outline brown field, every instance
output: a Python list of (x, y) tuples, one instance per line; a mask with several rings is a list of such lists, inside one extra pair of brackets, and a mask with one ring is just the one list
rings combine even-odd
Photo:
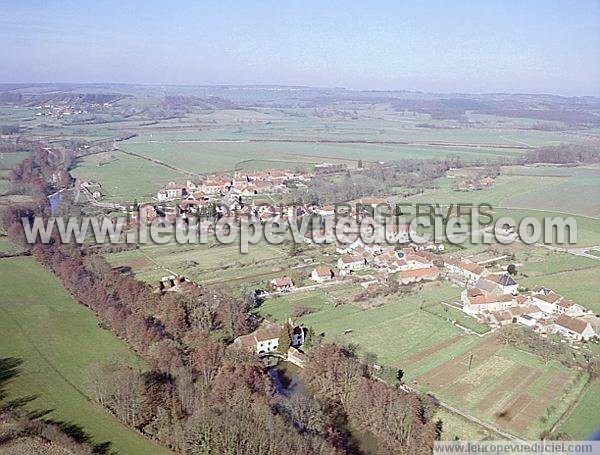
[(515, 409), (514, 405), (510, 407), (507, 411), (511, 416), (509, 424), (509, 427), (519, 432), (523, 431), (534, 421), (540, 418), (553, 400), (565, 386), (569, 379), (569, 375), (563, 372), (556, 375), (547, 383), (535, 399), (531, 399), (528, 395), (522, 395), (518, 398), (526, 397), (529, 399), (526, 405), (520, 408)]
[(407, 358), (405, 364), (408, 365), (418, 362), (432, 355), (441, 349), (454, 345), (463, 339), (463, 335), (457, 335), (449, 340), (439, 343), (433, 345), (428, 348), (421, 351)]
[(425, 384), (430, 387), (439, 389), (459, 378), (463, 373), (467, 372), (469, 359), (470, 355), (473, 354), (472, 368), (484, 362), (492, 356), (500, 347), (493, 338), (489, 337), (473, 349), (445, 362), (423, 375), (419, 376), (416, 380), (419, 384)]

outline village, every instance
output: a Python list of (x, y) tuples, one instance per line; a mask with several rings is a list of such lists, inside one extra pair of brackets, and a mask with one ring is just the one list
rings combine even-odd
[[(322, 229), (307, 231), (304, 237), (305, 246), (318, 249), (333, 245), (305, 278), (300, 280), (284, 275), (264, 282), (260, 291), (262, 299), (314, 290), (318, 288), (358, 284), (367, 291), (385, 288), (412, 287), (436, 281), (446, 281), (462, 289), (460, 298), (441, 302), (445, 306), (462, 312), (468, 317), (488, 326), (492, 332), (510, 324), (527, 327), (544, 339), (555, 334), (564, 342), (573, 345), (590, 340), (600, 334), (600, 327), (592, 311), (540, 284), (531, 290), (520, 286), (507, 266), (491, 267), (486, 263), (481, 264), (447, 251), (443, 243), (414, 241), (420, 237), (406, 223), (383, 226), (385, 242), (365, 243), (355, 231), (355, 241), (343, 243), (336, 241), (333, 232)], [(335, 204), (305, 205), (277, 203), (272, 196), (287, 193), (290, 185), (303, 186), (314, 176), (309, 173), (295, 173), (290, 170), (269, 170), (246, 172), (236, 171), (233, 176), (211, 175), (201, 183), (195, 184), (188, 180), (185, 184), (170, 183), (156, 194), (161, 207), (154, 203), (140, 204), (134, 218), (145, 217), (147, 221), (163, 216), (175, 220), (181, 216), (187, 228), (199, 228), (213, 234), (217, 228), (214, 221), (221, 219), (266, 221), (276, 219), (287, 221), (317, 214), (323, 220), (339, 215)], [(301, 367), (304, 360), (302, 348), (306, 328), (290, 321), (283, 325), (265, 321), (255, 332), (237, 339), (235, 345), (248, 349), (262, 356), (276, 353), (289, 357)], [(362, 198), (356, 202), (356, 206), (344, 214), (359, 217), (372, 216), (376, 207), (387, 202), (385, 198)], [(493, 184), (493, 178), (480, 181), (461, 182), (456, 188), (461, 191)], [(282, 353), (280, 339), (287, 326), (291, 334), (290, 347)], [(332, 166), (332, 173), (341, 169), (324, 162), (319, 173)], [(506, 226), (499, 234), (512, 235), (512, 230)], [(472, 333), (469, 328), (462, 327), (466, 333)]]

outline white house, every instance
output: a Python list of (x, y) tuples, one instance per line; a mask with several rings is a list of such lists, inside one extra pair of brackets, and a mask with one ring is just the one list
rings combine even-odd
[(595, 336), (595, 332), (590, 323), (581, 319), (574, 318), (564, 315), (560, 315), (554, 324), (554, 331), (558, 333), (566, 338), (577, 341), (585, 340), (586, 341)]
[(529, 315), (525, 314), (518, 316), (516, 320), (517, 322), (518, 323), (529, 327), (533, 327), (537, 324), (537, 320)]
[(562, 296), (552, 292), (548, 293), (549, 294), (543, 293), (532, 294), (532, 301), (543, 311), (548, 314), (554, 314), (558, 312), (557, 307), (558, 302), (562, 299)]
[[(234, 341), (234, 346), (242, 347), (251, 351), (257, 354), (269, 354), (277, 351), (279, 347), (279, 338), (284, 326), (279, 324), (266, 323), (250, 334), (237, 337)], [(304, 343), (305, 335), (304, 328), (294, 324), (290, 319), (288, 323), (291, 328), (291, 336), (292, 346), (300, 346)]]
[(335, 213), (335, 207), (331, 205), (326, 205), (318, 208), (316, 211), (317, 214), (323, 216), (333, 216)]
[(339, 259), (337, 263), (338, 268), (343, 271), (348, 271), (346, 272), (361, 270), (367, 268), (367, 263), (366, 259), (361, 256), (354, 254), (343, 254)]
[(571, 300), (564, 298), (557, 302), (556, 307), (556, 314), (565, 314), (568, 316), (575, 316), (582, 315), (586, 312), (585, 308), (577, 304)]
[(452, 257), (444, 258), (444, 265), (450, 272), (461, 275), (468, 279), (470, 281), (475, 282), (481, 276), (484, 274), (485, 270), (484, 268), (477, 264), (463, 259), (457, 259)]
[(277, 351), (279, 344), (279, 337), (281, 330), (281, 326), (277, 324), (265, 324), (251, 334), (240, 336), (234, 340), (234, 344), (250, 350), (258, 354), (267, 354)]
[(276, 278), (270, 281), (270, 283), (276, 291), (286, 291), (291, 289), (294, 288), (294, 284), (291, 278), (286, 276), (280, 278)]
[(498, 312), (517, 305), (516, 301), (512, 295), (505, 294), (497, 295), (484, 295), (478, 292), (474, 289), (466, 290), (461, 293), (461, 299), (463, 303), (463, 311), (468, 314), (473, 315), (479, 315), (488, 312)]
[(322, 266), (318, 266), (312, 271), (311, 276), (311, 280), (317, 283), (323, 283), (332, 280), (335, 276), (333, 271), (330, 267)]

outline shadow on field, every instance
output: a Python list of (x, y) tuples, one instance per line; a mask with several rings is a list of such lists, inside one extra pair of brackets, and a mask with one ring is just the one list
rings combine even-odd
[[(94, 453), (105, 454), (110, 453), (111, 442), (94, 443), (90, 435), (86, 432), (82, 426), (71, 422), (52, 419), (43, 419), (43, 417), (51, 413), (53, 409), (45, 410), (34, 410), (27, 412), (23, 412), (19, 415), (24, 415), (30, 420), (39, 420), (45, 423), (55, 425), (64, 433), (79, 443), (86, 443), (92, 445), (94, 449)], [(10, 357), (8, 358), (0, 358), (0, 413), (4, 411), (19, 411), (22, 407), (36, 399), (40, 395), (30, 395), (16, 398), (5, 403), (1, 402), (6, 398), (7, 394), (5, 387), (7, 383), (16, 377), (21, 373), (21, 367), (23, 360), (19, 358)]]
[(23, 362), (22, 359), (17, 358), (13, 357), (7, 358), (0, 358), (0, 400), (3, 400), (6, 396), (6, 391), (4, 388), (5, 384), (20, 373), (20, 367)]

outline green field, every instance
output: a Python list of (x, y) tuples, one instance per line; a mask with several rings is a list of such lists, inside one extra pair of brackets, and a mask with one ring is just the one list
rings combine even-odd
[[(540, 210), (565, 212), (600, 218), (600, 169), (596, 167), (574, 167), (570, 168), (540, 167), (533, 168), (517, 167), (506, 170), (516, 175), (529, 177), (535, 175), (542, 184), (541, 188), (534, 184), (528, 192), (518, 194), (502, 201), (502, 205), (507, 207), (524, 208), (534, 208)], [(559, 178), (558, 182), (547, 189), (542, 182), (549, 178)], [(563, 177), (555, 177), (563, 174)]]
[(597, 381), (592, 384), (581, 397), (577, 405), (560, 426), (559, 431), (567, 433), (573, 440), (582, 440), (590, 437), (596, 431), (600, 430), (600, 422), (598, 418), (598, 410), (600, 407), (600, 382)]
[(465, 419), (455, 414), (449, 412), (442, 408), (439, 408), (436, 412), (434, 419), (437, 421), (438, 419), (442, 421), (442, 427), (441, 440), (445, 440), (449, 441), (457, 438), (464, 441), (476, 441), (483, 440), (490, 437), (489, 431), (481, 427), (476, 425)]
[(8, 398), (35, 396), (34, 400), (26, 404), (29, 410), (51, 410), (47, 417), (81, 426), (93, 439), (94, 443), (111, 442), (111, 448), (122, 454), (143, 453), (170, 453), (164, 449), (129, 429), (102, 407), (89, 400), (84, 388), (84, 374), (86, 367), (92, 363), (117, 358), (140, 368), (145, 368), (128, 346), (109, 332), (99, 328), (95, 315), (70, 297), (55, 277), (32, 258), (0, 259), (0, 358), (14, 357), (24, 360), (19, 374), (7, 386)]
[(539, 176), (506, 174), (500, 175), (492, 186), (475, 191), (457, 191), (453, 188), (462, 179), (446, 180), (441, 181), (439, 189), (425, 192), (424, 194), (410, 198), (411, 203), (427, 203), (445, 205), (461, 203), (470, 203), (474, 204), (485, 203), (491, 204), (495, 208), (508, 208), (565, 213), (598, 218), (600, 214), (600, 209), (597, 202), (600, 198), (600, 171), (586, 169), (576, 173), (571, 177), (556, 176), (552, 174)]
[(184, 182), (186, 177), (184, 174), (146, 160), (119, 152), (109, 152), (84, 157), (72, 172), (73, 176), (80, 179), (95, 181), (101, 184), (103, 190), (106, 194), (105, 200), (132, 203), (137, 198), (139, 202), (154, 199), (158, 190), (170, 181)]
[(26, 158), (30, 154), (27, 152), (16, 152), (14, 153), (0, 153), (0, 169), (6, 169), (10, 170), (11, 169)]
[[(431, 392), (444, 401), (513, 434), (536, 439), (543, 430), (548, 428), (578, 395), (583, 383), (583, 377), (556, 362), (545, 364), (537, 357), (496, 343), (492, 334), (482, 337), (467, 334), (450, 323), (442, 309), (438, 315), (430, 313), (440, 301), (458, 296), (459, 289), (447, 283), (429, 283), (416, 293), (405, 296), (396, 296), (383, 306), (365, 310), (353, 302), (334, 307), (341, 290), (325, 289), (268, 299), (259, 307), (259, 313), (270, 320), (284, 320), (289, 317), (314, 328), (317, 334), (323, 333), (326, 338), (346, 345), (356, 344), (359, 352), (377, 354), (377, 364), (403, 369), (405, 382), (424, 391)], [(484, 436), (476, 427), (465, 433), (459, 433), (460, 423), (454, 422), (455, 418), (448, 419), (445, 437), (461, 435), (479, 439)], [(313, 311), (301, 317), (293, 318), (299, 309)], [(473, 326), (474, 331), (483, 331), (483, 327)], [(469, 370), (469, 357), (473, 366)]]
[[(363, 309), (350, 303), (335, 308), (332, 304), (336, 297), (335, 293), (322, 290), (297, 293), (287, 296), (269, 299), (259, 308), (260, 314), (270, 319), (283, 320), (293, 315), (295, 307), (310, 307), (317, 311), (298, 319), (309, 326), (313, 326), (317, 333), (324, 333), (327, 338), (344, 344), (357, 343), (361, 350), (377, 354), (380, 362), (386, 365), (398, 365), (406, 358), (430, 345), (443, 342), (462, 332), (444, 320), (434, 317), (419, 308), (421, 304), (430, 304), (448, 298), (455, 297), (460, 293), (459, 289), (448, 284), (435, 283), (425, 287), (423, 292), (395, 298), (392, 303), (373, 309)], [(351, 333), (343, 334), (350, 329)]]

